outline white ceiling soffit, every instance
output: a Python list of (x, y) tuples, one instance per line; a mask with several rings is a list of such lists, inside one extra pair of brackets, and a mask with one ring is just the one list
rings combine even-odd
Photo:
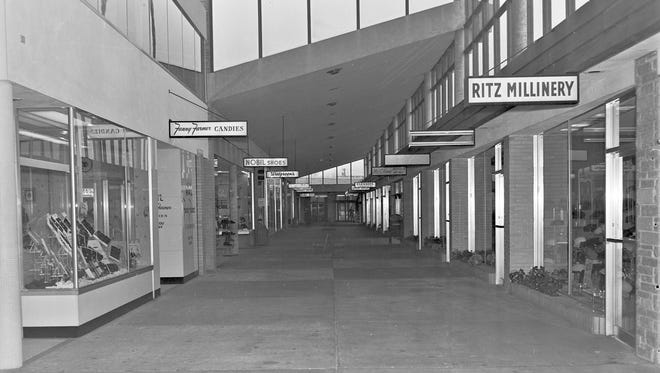
[[(320, 70), (295, 76), (226, 97), (211, 84), (210, 103), (212, 109), (231, 119), (247, 120), (250, 139), (272, 156), (285, 156), (289, 158), (289, 169), (295, 169), (304, 175), (363, 158), (395, 116), (404, 106), (406, 101), (423, 82), (425, 74), (431, 69), (454, 39), (453, 28), (433, 37), (410, 42), (340, 64), (324, 67)], [(316, 48), (315, 44), (294, 50), (303, 59), (307, 54), (306, 48)], [(368, 28), (341, 36), (359, 38), (359, 34)], [(412, 28), (411, 22), (397, 22), (398, 27)], [(337, 68), (342, 69), (334, 75), (328, 72)], [(460, 20), (451, 25), (458, 27)], [(397, 33), (394, 28), (387, 33)]]
[[(424, 80), (424, 73), (430, 69), (454, 37), (445, 36), (423, 41), (364, 58), (341, 66), (341, 71), (334, 76), (322, 71), (291, 79), (256, 90), (218, 100), (212, 106), (229, 118), (238, 118), (248, 121), (248, 132), (251, 140), (271, 155), (290, 157), (290, 163), (303, 175), (362, 158), (390, 123), (394, 115), (405, 106), (406, 101)], [(284, 138), (284, 152), (281, 146)]]

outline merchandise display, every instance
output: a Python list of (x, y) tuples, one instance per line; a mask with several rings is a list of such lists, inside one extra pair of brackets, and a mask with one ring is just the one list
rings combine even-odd
[[(25, 288), (30, 289), (61, 288), (72, 288), (74, 271), (72, 225), (66, 213), (47, 214), (31, 222), (25, 227), (24, 244), (25, 254), (24, 261), (31, 264), (31, 281), (25, 283)], [(137, 267), (139, 255), (139, 245), (131, 244), (132, 248), (131, 252), (127, 253), (120, 243), (112, 241), (103, 233), (95, 229), (90, 223), (84, 219), (77, 222), (76, 250), (79, 285), (83, 286), (128, 272), (130, 267)], [(131, 260), (126, 260), (127, 254)]]

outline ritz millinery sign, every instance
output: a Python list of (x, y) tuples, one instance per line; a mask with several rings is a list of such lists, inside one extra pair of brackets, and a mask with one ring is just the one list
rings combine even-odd
[(574, 104), (579, 102), (579, 80), (577, 75), (566, 75), (564, 76), (541, 76), (519, 77), (471, 77), (467, 79), (466, 94), (468, 104)]
[(169, 121), (169, 138), (203, 138), (226, 137), (243, 137), (247, 136), (247, 121)]

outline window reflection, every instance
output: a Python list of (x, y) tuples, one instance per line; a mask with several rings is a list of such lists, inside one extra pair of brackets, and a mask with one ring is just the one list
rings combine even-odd
[(253, 60), (258, 58), (258, 16), (257, 1), (233, 0), (213, 0), (212, 6), (213, 28), (213, 52), (214, 70), (219, 70)]
[(360, 0), (360, 27), (363, 28), (379, 23), (388, 21), (400, 17), (405, 16), (405, 0)]
[(409, 12), (410, 14), (418, 12), (442, 5), (449, 4), (453, 2), (453, 0), (409, 0)]
[(307, 43), (307, 0), (262, 0), (262, 26), (263, 56), (267, 56), (308, 44)]
[(311, 9), (311, 41), (314, 42), (325, 39), (356, 30), (357, 26), (356, 10), (356, 4), (354, 0), (312, 0), (310, 5)]

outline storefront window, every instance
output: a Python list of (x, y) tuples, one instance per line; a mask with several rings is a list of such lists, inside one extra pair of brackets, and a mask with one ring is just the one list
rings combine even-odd
[(572, 258), (573, 286), (579, 290), (584, 290), (590, 293), (604, 291), (605, 287), (605, 204), (606, 200), (605, 165), (605, 108), (603, 106), (574, 119), (569, 122), (571, 133), (571, 178)]
[[(83, 287), (151, 265), (151, 208), (149, 188), (149, 153), (148, 138), (115, 125), (91, 114), (66, 108), (50, 110), (22, 110), (18, 112), (21, 164), (21, 180), (23, 191), (23, 228), (25, 253), (23, 260), (26, 288), (31, 289)], [(74, 159), (70, 163), (69, 121), (74, 125)], [(76, 209), (72, 209), (74, 197)]]
[(24, 286), (28, 289), (41, 289), (67, 285), (72, 287), (74, 265), (70, 247), (64, 246), (56, 226), (58, 218), (61, 222), (71, 215), (70, 156), (68, 114), (66, 109), (31, 110), (22, 110), (18, 111), (20, 164), (22, 199), (23, 261)]
[(543, 262), (546, 270), (561, 278), (567, 278), (568, 264), (568, 205), (569, 201), (568, 170), (568, 126), (565, 124), (544, 133), (543, 139), (544, 199), (544, 241)]

